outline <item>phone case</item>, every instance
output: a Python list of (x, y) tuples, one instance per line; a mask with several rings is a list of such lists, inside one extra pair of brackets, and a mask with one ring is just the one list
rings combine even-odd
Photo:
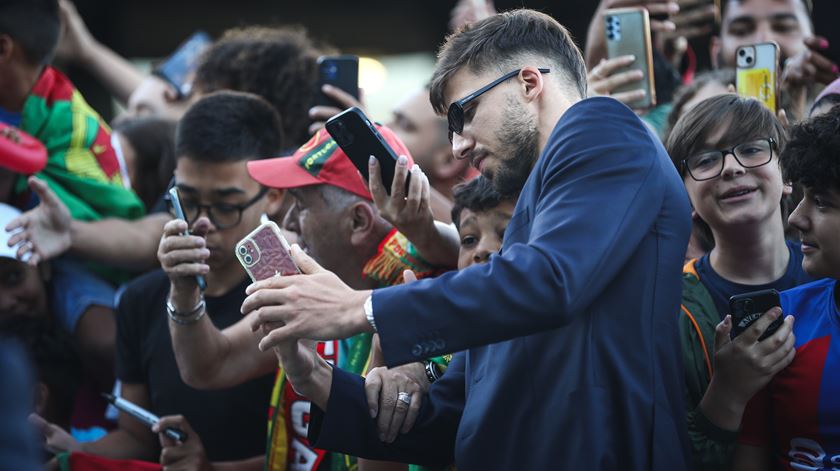
[(269, 221), (262, 224), (236, 244), (235, 251), (237, 257), (244, 268), (254, 282), (269, 278), (276, 275), (286, 276), (300, 273), (291, 257), (289, 245), (278, 226), (273, 222)]
[(317, 62), (319, 74), (316, 93), (316, 105), (344, 108), (329, 97), (323, 94), (321, 90), (323, 85), (328, 84), (336, 87), (348, 93), (357, 99), (359, 98), (359, 89), (358, 84), (359, 66), (358, 57), (354, 55), (342, 55), (338, 56), (323, 56), (319, 57)]
[(607, 10), (604, 15), (606, 23), (605, 27), (608, 57), (613, 58), (626, 55), (635, 55), (634, 63), (618, 71), (641, 70), (643, 74), (642, 80), (615, 88), (611, 93), (617, 93), (636, 90), (642, 87), (646, 92), (646, 98), (628, 104), (635, 109), (644, 109), (653, 107), (656, 103), (650, 23), (648, 12), (643, 8), (622, 8)]
[[(739, 335), (762, 316), (767, 311), (776, 306), (780, 306), (780, 300), (778, 292), (773, 289), (769, 289), (732, 296), (729, 301), (730, 310), (733, 324), (730, 335), (733, 339)], [(772, 323), (764, 333), (759, 337), (759, 341), (773, 334), (781, 325), (783, 321), (782, 316)]]
[(212, 39), (205, 32), (199, 31), (195, 33), (183, 43), (179, 47), (167, 60), (154, 70), (154, 73), (173, 85), (180, 99), (190, 94), (192, 84), (201, 54), (209, 48), (212, 43)]
[(345, 153), (367, 182), (369, 180), (368, 167), (368, 158), (372, 155), (379, 161), (382, 180), (385, 190), (389, 195), (394, 177), (398, 157), (373, 124), (360, 109), (353, 107), (335, 116), (326, 122), (325, 127), (327, 131)]
[(736, 79), (738, 96), (756, 98), (775, 113), (777, 109), (777, 73), (779, 57), (779, 46), (774, 42), (769, 42), (752, 45), (742, 46), (736, 52), (737, 75)]

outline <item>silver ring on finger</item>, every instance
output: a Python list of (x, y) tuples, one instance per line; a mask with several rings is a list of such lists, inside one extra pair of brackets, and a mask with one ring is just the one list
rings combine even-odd
[(412, 396), (410, 393), (404, 392), (399, 392), (398, 395), (397, 399), (398, 401), (403, 403), (408, 406), (411, 402)]

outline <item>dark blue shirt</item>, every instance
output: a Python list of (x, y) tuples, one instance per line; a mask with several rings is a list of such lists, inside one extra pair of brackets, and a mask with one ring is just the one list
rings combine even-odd
[(722, 319), (729, 313), (729, 298), (734, 295), (755, 291), (770, 289), (775, 289), (778, 293), (815, 280), (802, 269), (802, 255), (799, 242), (786, 241), (790, 253), (790, 257), (787, 269), (782, 277), (770, 283), (758, 285), (748, 285), (733, 282), (725, 279), (715, 272), (711, 265), (709, 253), (705, 255), (696, 262), (695, 268), (702, 283), (709, 292)]
[(0, 106), (0, 122), (16, 127), (20, 127), (22, 119), (22, 114), (18, 112), (10, 112)]

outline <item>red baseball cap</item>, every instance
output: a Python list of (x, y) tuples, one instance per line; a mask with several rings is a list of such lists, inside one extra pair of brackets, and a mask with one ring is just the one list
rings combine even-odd
[[(352, 162), (323, 127), (305, 144), (290, 156), (248, 162), (247, 166), (250, 176), (264, 186), (281, 189), (285, 189), (324, 184), (335, 186), (372, 201), (368, 185)], [(397, 155), (405, 155), (408, 159), (408, 169), (413, 165), (413, 160), (407, 148), (391, 129), (376, 123), (377, 129), (384, 139)]]

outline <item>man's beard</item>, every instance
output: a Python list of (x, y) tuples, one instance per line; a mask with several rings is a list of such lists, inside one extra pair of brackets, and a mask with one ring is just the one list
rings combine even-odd
[(510, 197), (518, 195), (524, 186), (538, 157), (538, 134), (534, 117), (528, 113), (520, 103), (512, 98), (508, 98), (503, 117), (503, 123), (497, 135), (498, 139), (501, 144), (499, 150), (496, 154), (500, 161), (499, 169), (491, 175), (485, 175), (492, 180), (495, 189), (504, 197)]

